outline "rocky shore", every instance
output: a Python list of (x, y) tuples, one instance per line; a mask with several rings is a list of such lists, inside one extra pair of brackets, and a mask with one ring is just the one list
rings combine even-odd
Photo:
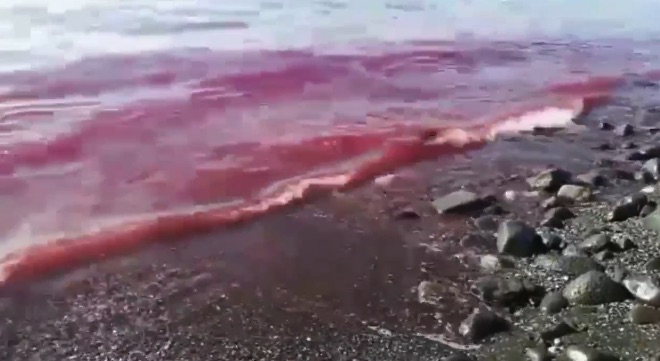
[[(150, 247), (137, 254), (56, 274), (28, 283), (5, 285), (0, 289), (0, 360), (444, 360), (562, 360), (585, 361), (614, 360), (657, 360), (660, 355), (660, 226), (660, 186), (660, 151), (657, 125), (660, 115), (654, 108), (630, 108), (629, 117), (595, 114), (579, 132), (538, 130), (499, 141), (468, 159), (422, 164), (415, 168), (414, 176), (402, 176), (346, 194), (339, 194), (246, 224), (203, 235), (181, 242)], [(513, 141), (545, 155), (552, 146), (566, 148), (551, 166), (538, 164), (522, 156), (493, 159), (494, 150)]]

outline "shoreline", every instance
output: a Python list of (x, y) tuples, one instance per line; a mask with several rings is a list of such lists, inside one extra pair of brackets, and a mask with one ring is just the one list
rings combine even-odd
[[(643, 162), (624, 159), (626, 155), (655, 143), (647, 124), (633, 124), (634, 134), (622, 136), (614, 118), (612, 130), (598, 130), (600, 120), (593, 118), (588, 131), (577, 134), (516, 134), (515, 141), (529, 143), (540, 152), (555, 146), (575, 146), (584, 151), (608, 142), (612, 149), (595, 149), (589, 157), (566, 160), (560, 164), (576, 176), (599, 168), (610, 185), (590, 188), (594, 199), (562, 206), (576, 216), (543, 228), (547, 211), (539, 205), (546, 197), (533, 193), (526, 179), (552, 167), (527, 162), (524, 153), (510, 159), (490, 159), (489, 148), (503, 145), (503, 139), (461, 159), (422, 163), (415, 167), (415, 176), (398, 176), (387, 186), (375, 184), (294, 207), (221, 232), (210, 232), (176, 244), (154, 244), (128, 256), (112, 259), (37, 281), (15, 283), (0, 290), (0, 337), (0, 359), (76, 359), (179, 360), (436, 360), (465, 353), (476, 360), (527, 360), (546, 360), (528, 355), (527, 347), (537, 347), (538, 333), (570, 318), (574, 332), (551, 339), (547, 347), (562, 356), (569, 345), (590, 346), (628, 361), (660, 352), (652, 340), (660, 333), (659, 324), (643, 326), (630, 324), (628, 312), (636, 303), (629, 299), (595, 305), (570, 306), (550, 315), (540, 310), (541, 295), (529, 297), (510, 309), (475, 291), (475, 282), (485, 278), (529, 279), (521, 290), (559, 291), (584, 272), (587, 259), (596, 260), (610, 280), (615, 278), (616, 265), (641, 273), (650, 257), (660, 257), (660, 244), (637, 216), (618, 223), (604, 220), (620, 199), (647, 186), (633, 177)], [(498, 255), (496, 234), (505, 220), (520, 220), (544, 236), (551, 232), (562, 239), (561, 248), (529, 257)], [(578, 269), (556, 271), (556, 263), (540, 262), (549, 256), (567, 257), (565, 249), (580, 248), (591, 228), (612, 238), (608, 244), (618, 244), (618, 238), (629, 238), (638, 247), (621, 251), (583, 248)], [(440, 215), (431, 202), (462, 188), (474, 191), (480, 200), (494, 192), (500, 211), (481, 207), (471, 214)], [(461, 327), (476, 307), (495, 314), (507, 322), (508, 332), (489, 332), (487, 327), (462, 337)], [(423, 283), (435, 285), (422, 297), (418, 294)], [(653, 191), (646, 201), (660, 202), (660, 191)], [(452, 343), (479, 347), (461, 351), (451, 347)], [(419, 335), (442, 334), (442, 343)], [(627, 339), (639, 342), (636, 349), (625, 345)]]

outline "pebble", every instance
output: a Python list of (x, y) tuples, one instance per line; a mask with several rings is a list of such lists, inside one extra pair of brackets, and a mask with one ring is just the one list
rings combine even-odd
[(652, 179), (657, 179), (660, 175), (660, 158), (654, 158), (645, 162), (642, 166), (641, 171), (649, 174), (654, 178)]
[(617, 135), (625, 137), (630, 136), (634, 134), (634, 128), (632, 125), (628, 124), (621, 124), (614, 129), (614, 133)]
[(423, 281), (417, 286), (418, 301), (419, 303), (435, 305), (439, 304), (442, 299), (443, 292), (446, 291), (445, 287), (438, 283), (430, 281)]
[(623, 284), (632, 295), (638, 300), (649, 305), (660, 307), (660, 280), (657, 276), (636, 274), (638, 275), (629, 275), (623, 279)]
[(436, 199), (432, 203), (434, 207), (439, 214), (455, 213), (472, 212), (482, 210), (492, 204), (492, 199), (488, 197), (481, 197), (473, 192), (462, 190), (458, 190)]
[(538, 346), (531, 348), (527, 348), (525, 352), (528, 361), (548, 361), (552, 359), (552, 358), (546, 347), (543, 345), (538, 345)]
[(547, 248), (553, 250), (559, 250), (563, 247), (564, 241), (561, 236), (558, 235), (554, 233), (548, 232), (542, 232), (541, 235), (542, 241)]
[(566, 358), (572, 361), (614, 361), (619, 359), (612, 355), (602, 352), (590, 347), (577, 345), (571, 345), (566, 348), (565, 354)]
[(486, 215), (479, 217), (474, 220), (474, 223), (477, 228), (483, 231), (493, 231), (497, 230), (498, 224), (498, 223), (495, 217), (490, 215)]
[(557, 193), (557, 197), (565, 199), (576, 202), (582, 202), (587, 201), (591, 199), (593, 195), (590, 187), (578, 185), (570, 184), (566, 184), (561, 187)]
[(590, 236), (578, 245), (578, 248), (583, 251), (591, 253), (597, 253), (602, 251), (611, 249), (614, 246), (609, 235), (600, 233)]
[(593, 270), (604, 271), (604, 267), (592, 258), (584, 255), (568, 255), (544, 254), (536, 257), (533, 262), (534, 265), (543, 269), (550, 271), (558, 272), (572, 276), (578, 276)]
[(560, 189), (564, 185), (568, 184), (572, 180), (572, 175), (571, 173), (559, 168), (551, 168), (541, 172), (535, 176), (528, 178), (527, 182), (532, 189), (545, 191), (546, 192), (554, 192)]
[(515, 268), (515, 263), (511, 260), (507, 258), (497, 255), (484, 255), (480, 257), (480, 267), (486, 271), (493, 272), (501, 270), (508, 268)]

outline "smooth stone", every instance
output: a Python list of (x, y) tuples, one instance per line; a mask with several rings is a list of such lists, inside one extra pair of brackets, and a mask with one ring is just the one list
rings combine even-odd
[(541, 331), (539, 335), (541, 340), (546, 341), (552, 341), (571, 334), (579, 332), (578, 328), (574, 325), (569, 323), (564, 320), (558, 321), (558, 323), (543, 331)]
[(617, 357), (600, 351), (590, 347), (578, 345), (571, 345), (566, 348), (565, 353), (566, 358), (571, 361), (615, 361), (619, 360)]
[(498, 227), (498, 222), (495, 218), (495, 217), (489, 215), (486, 215), (479, 217), (474, 220), (474, 223), (477, 228), (483, 231), (496, 231)]
[(627, 289), (637, 300), (649, 305), (660, 307), (660, 280), (658, 277), (649, 275), (629, 275), (624, 278), (622, 283)]
[(557, 197), (577, 202), (589, 201), (592, 197), (592, 193), (591, 188), (585, 186), (570, 184), (566, 184), (561, 187), (557, 193)]
[(545, 191), (548, 192), (554, 192), (564, 185), (570, 182), (572, 178), (572, 174), (562, 169), (556, 168), (551, 168), (546, 170), (545, 170), (534, 176), (527, 179), (527, 183), (532, 189)]
[(580, 250), (591, 253), (597, 253), (604, 250), (612, 248), (613, 244), (612, 244), (610, 236), (605, 234), (596, 234), (589, 237), (579, 244), (578, 247)]
[(658, 158), (654, 158), (645, 162), (642, 166), (641, 171), (649, 174), (653, 176), (654, 179), (657, 179), (660, 174), (660, 159)]
[(651, 259), (645, 264), (645, 269), (648, 271), (660, 271), (660, 257), (655, 257)]
[(566, 285), (562, 294), (571, 304), (592, 305), (596, 305), (623, 301), (629, 298), (629, 294), (625, 287), (620, 284), (615, 282), (603, 272), (593, 270), (585, 273), (570, 282)]
[(432, 203), (439, 214), (471, 212), (482, 210), (491, 204), (492, 200), (485, 197), (479, 197), (476, 193), (463, 190), (458, 190), (436, 199)]
[(419, 303), (426, 304), (435, 305), (439, 304), (443, 297), (443, 292), (446, 292), (446, 288), (442, 285), (438, 283), (430, 281), (423, 281), (417, 286), (418, 301)]
[(617, 135), (626, 137), (634, 134), (634, 128), (632, 125), (628, 124), (621, 124), (614, 129), (614, 133)]
[(480, 257), (480, 264), (481, 268), (487, 271), (493, 272), (509, 268), (515, 268), (515, 263), (511, 260), (501, 256), (495, 255), (484, 255)]
[(557, 272), (573, 276), (578, 276), (590, 271), (596, 270), (597, 271), (604, 271), (604, 267), (590, 257), (581, 255), (573, 255), (563, 256), (552, 254), (544, 254), (536, 257), (533, 263), (535, 265), (546, 270)]
[(660, 323), (660, 309), (653, 307), (645, 305), (636, 304), (632, 306), (629, 315), (630, 321), (634, 324), (653, 324)]
[(527, 348), (525, 352), (528, 361), (550, 361), (552, 358), (551, 354), (548, 352), (547, 348), (543, 345), (539, 345), (532, 348)]
[(660, 210), (656, 210), (647, 216), (643, 218), (642, 223), (645, 228), (658, 232), (660, 232)]
[(503, 318), (491, 311), (483, 309), (477, 308), (459, 325), (459, 334), (472, 342), (479, 342), (497, 333), (506, 331), (510, 328), (508, 322)]
[(547, 314), (554, 314), (559, 312), (565, 308), (569, 306), (568, 300), (563, 296), (561, 292), (552, 292), (545, 295), (540, 304), (539, 308)]
[(590, 185), (594, 187), (601, 187), (606, 186), (608, 182), (606, 176), (600, 171), (591, 171), (577, 176), (576, 177), (577, 180), (586, 184)]
[(566, 246), (562, 251), (562, 255), (567, 256), (587, 256), (585, 252), (581, 250), (575, 245), (570, 245)]
[(507, 254), (518, 257), (530, 257), (534, 255), (545, 251), (545, 246), (542, 241), (540, 236), (536, 233), (535, 229), (520, 221), (509, 221), (502, 222), (498, 228), (497, 237), (497, 248), (499, 253), (503, 254)]

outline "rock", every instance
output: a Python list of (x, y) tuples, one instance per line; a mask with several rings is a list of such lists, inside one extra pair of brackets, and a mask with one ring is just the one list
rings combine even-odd
[(430, 281), (423, 281), (417, 286), (418, 302), (420, 303), (433, 305), (437, 305), (442, 299), (443, 291), (446, 291), (445, 287), (438, 283)]
[(482, 212), (483, 215), (489, 215), (493, 216), (502, 215), (507, 213), (500, 205), (494, 204), (493, 205), (486, 207)]
[(562, 220), (555, 218), (545, 218), (540, 222), (539, 226), (542, 227), (560, 229), (564, 228), (564, 223)]
[(486, 271), (493, 272), (508, 268), (515, 268), (515, 263), (511, 260), (507, 258), (501, 256), (495, 255), (484, 255), (480, 257), (480, 267)]
[(530, 257), (534, 255), (545, 251), (545, 247), (540, 237), (533, 228), (520, 221), (504, 221), (499, 226), (497, 234), (497, 248), (500, 254), (507, 254), (518, 257)]
[(637, 300), (649, 305), (657, 307), (660, 307), (660, 281), (657, 276), (643, 275), (629, 275), (624, 278), (622, 283), (625, 287)]
[(627, 160), (636, 161), (644, 161), (655, 158), (660, 157), (660, 145), (656, 145), (652, 146), (649, 146), (633, 152), (627, 156)]
[(415, 210), (411, 208), (404, 208), (399, 210), (394, 214), (394, 218), (400, 220), (410, 220), (417, 219), (421, 218), (420, 214)]
[(479, 196), (475, 193), (463, 190), (459, 190), (434, 200), (432, 203), (437, 212), (441, 214), (454, 213), (473, 212), (482, 210), (492, 204), (492, 199)]
[(649, 201), (642, 209), (639, 214), (640, 218), (641, 216), (642, 218), (647, 216), (654, 212), (657, 208), (657, 204), (653, 201)]
[(642, 167), (641, 171), (649, 174), (654, 178), (652, 179), (657, 179), (660, 175), (660, 159), (658, 158), (654, 158), (645, 162), (642, 166)]
[(547, 192), (555, 192), (561, 187), (571, 181), (572, 177), (571, 173), (561, 169), (557, 168), (552, 168), (544, 171), (540, 173), (533, 177), (528, 178), (527, 181), (530, 187), (535, 190), (541, 190)]
[(579, 332), (578, 328), (574, 325), (570, 323), (565, 320), (563, 320), (545, 330), (540, 333), (540, 339), (544, 341), (552, 341), (559, 338), (575, 333)]
[(614, 130), (614, 126), (610, 123), (604, 121), (600, 121), (602, 122), (599, 122), (598, 128), (602, 130), (611, 131), (609, 130)]
[(561, 292), (552, 292), (545, 295), (540, 304), (540, 309), (547, 314), (554, 314), (559, 312), (570, 305), (564, 296), (563, 296)]
[(614, 281), (618, 283), (622, 283), (623, 281), (629, 274), (628, 270), (627, 270), (621, 266), (615, 264), (614, 268), (611, 273), (611, 277)]
[(652, 174), (646, 171), (639, 171), (634, 174), (634, 179), (638, 181), (642, 182), (645, 184), (652, 184), (656, 179), (656, 177)]
[(572, 276), (578, 276), (592, 270), (604, 271), (604, 267), (590, 257), (579, 255), (562, 256), (553, 254), (544, 254), (535, 258), (533, 264), (548, 271), (558, 272)]
[(634, 134), (634, 128), (632, 125), (628, 124), (621, 124), (614, 129), (614, 133), (617, 135), (626, 137)]
[(660, 323), (660, 309), (653, 307), (642, 305), (637, 304), (632, 306), (629, 315), (630, 321), (634, 324), (653, 324)]
[(657, 210), (648, 215), (649, 216), (644, 217), (642, 222), (644, 227), (650, 230), (657, 231), (655, 232), (660, 232), (660, 210)]
[(599, 171), (592, 171), (576, 176), (577, 180), (587, 185), (595, 187), (602, 187), (607, 185), (607, 179), (603, 172)]
[(612, 222), (617, 222), (626, 220), (630, 218), (638, 216), (643, 208), (648, 202), (648, 198), (646, 194), (639, 192), (626, 197), (619, 202), (608, 216), (608, 220)]
[(655, 257), (651, 259), (645, 264), (645, 270), (653, 272), (660, 271), (660, 257)]
[(622, 143), (621, 148), (622, 149), (634, 149), (638, 148), (638, 145), (636, 143), (630, 141)]
[(472, 342), (479, 342), (497, 333), (506, 331), (510, 328), (508, 322), (503, 318), (491, 311), (477, 308), (459, 325), (459, 334)]
[(460, 239), (459, 244), (461, 247), (468, 248), (488, 248), (495, 243), (494, 236), (477, 233), (469, 233)]
[(555, 196), (551, 196), (541, 202), (541, 207), (544, 209), (549, 209), (562, 206), (563, 205), (567, 205), (571, 203), (573, 203), (569, 200), (565, 199), (561, 199)]
[(505, 306), (511, 308), (527, 305), (531, 299), (536, 297), (543, 292), (542, 288), (530, 283), (529, 281), (514, 277), (489, 276), (485, 276), (476, 280), (471, 288), (472, 292), (482, 299), (485, 303), (490, 305)]
[(527, 348), (525, 352), (528, 361), (550, 361), (552, 358), (545, 345), (539, 345), (532, 348)]
[(570, 219), (575, 218), (575, 214), (571, 211), (568, 209), (564, 207), (556, 207), (549, 210), (545, 213), (545, 217), (547, 218), (551, 218), (556, 219), (560, 221), (564, 221)]
[(596, 253), (600, 252), (604, 250), (609, 250), (613, 248), (613, 244), (609, 235), (603, 234), (596, 234), (589, 237), (577, 246), (578, 248), (583, 251), (590, 253)]
[(497, 230), (498, 226), (498, 223), (495, 217), (489, 215), (486, 215), (479, 217), (474, 220), (474, 223), (477, 228), (483, 231), (493, 231)]
[(543, 243), (547, 249), (554, 250), (561, 250), (564, 243), (563, 239), (558, 235), (554, 233), (546, 232), (542, 233), (541, 234), (541, 238)]
[(594, 255), (594, 259), (598, 261), (603, 261), (611, 259), (615, 256), (614, 255), (611, 251), (607, 250), (605, 250), (600, 252), (599, 252)]
[(590, 188), (586, 186), (576, 185), (570, 184), (566, 184), (561, 187), (557, 193), (557, 197), (569, 200), (575, 202), (581, 202), (590, 200), (592, 197), (592, 192)]
[(593, 270), (585, 273), (568, 283), (564, 289), (562, 294), (571, 304), (594, 305), (623, 301), (629, 298), (629, 294), (625, 287), (620, 284), (615, 282), (603, 272)]
[(618, 251), (622, 251), (621, 252), (636, 248), (637, 247), (635, 243), (630, 239), (626, 237), (619, 236), (614, 238), (614, 243), (616, 246)]
[(584, 346), (576, 345), (571, 345), (566, 348), (565, 353), (566, 358), (571, 361), (618, 361), (619, 359), (615, 356), (599, 351), (593, 348)]
[(567, 256), (587, 256), (587, 254), (583, 251), (579, 249), (576, 245), (567, 245), (562, 251), (562, 255)]

